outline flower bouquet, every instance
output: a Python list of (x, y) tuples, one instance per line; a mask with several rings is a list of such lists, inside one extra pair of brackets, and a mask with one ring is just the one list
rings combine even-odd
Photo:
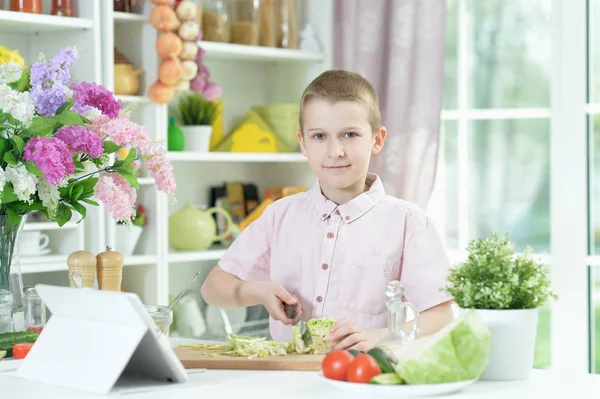
[[(114, 219), (129, 224), (135, 215), (136, 190), (139, 186), (131, 163), (140, 158), (155, 178), (157, 189), (173, 197), (176, 187), (171, 164), (167, 161), (164, 145), (152, 141), (146, 129), (130, 120), (131, 109), (124, 109), (121, 103), (104, 87), (92, 82), (71, 82), (70, 69), (79, 57), (76, 48), (61, 49), (50, 61), (42, 53), (30, 68), (29, 91), (18, 92), (8, 85), (20, 79), (23, 71), (21, 66), (13, 62), (0, 65), (0, 290), (11, 289), (16, 304), (22, 294), (22, 282), (11, 282), (10, 270), (14, 250), (18, 245), (20, 232), (28, 212), (41, 211), (46, 217), (62, 226), (71, 220), (74, 212), (80, 215), (79, 222), (85, 218), (87, 206), (103, 204)], [(126, 145), (131, 148), (125, 160), (111, 160), (112, 154)]]

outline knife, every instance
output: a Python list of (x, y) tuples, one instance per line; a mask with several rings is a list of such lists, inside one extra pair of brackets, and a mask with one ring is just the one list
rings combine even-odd
[[(297, 323), (297, 327), (299, 328), (301, 335), (303, 341), (305, 346), (308, 347), (312, 344), (312, 336), (309, 328), (304, 321), (300, 318)], [(297, 315), (297, 309), (295, 306), (284, 303), (284, 306), (287, 317), (291, 319), (295, 319)]]

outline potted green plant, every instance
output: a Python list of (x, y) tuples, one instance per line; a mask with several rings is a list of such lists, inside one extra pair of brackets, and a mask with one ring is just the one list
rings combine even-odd
[(507, 235), (493, 234), (491, 236), (470, 241), (467, 248), (468, 258), (451, 269), (447, 278), (448, 284), (445, 290), (453, 296), (455, 303), (462, 309), (474, 309), (484, 321), (491, 334), (491, 344), (489, 360), (481, 379), (494, 380), (525, 380), (529, 378), (533, 366), (539, 309), (552, 298), (558, 298), (551, 290), (548, 271), (541, 262), (534, 260), (530, 255), (530, 247), (523, 254), (517, 254)]
[(187, 151), (200, 152), (210, 152), (210, 142), (212, 131), (212, 124), (217, 112), (217, 102), (207, 100), (201, 92), (193, 92), (187, 93), (179, 97), (176, 109), (176, 113), (180, 122), (184, 137), (184, 148)]

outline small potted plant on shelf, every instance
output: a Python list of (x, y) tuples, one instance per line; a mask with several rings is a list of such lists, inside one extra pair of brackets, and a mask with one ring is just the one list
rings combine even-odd
[(530, 247), (522, 254), (516, 254), (513, 243), (509, 241), (508, 235), (492, 234), (491, 237), (478, 239), (470, 241), (467, 248), (468, 258), (451, 269), (447, 279), (448, 283), (446, 290), (461, 309), (475, 309), (484, 321), (491, 334), (491, 344), (489, 361), (481, 379), (492, 380), (527, 380), (533, 367), (539, 309), (552, 298), (558, 298), (551, 290), (547, 269), (539, 262), (530, 257)]
[(207, 100), (202, 93), (197, 92), (193, 93), (184, 94), (179, 97), (178, 103), (176, 109), (184, 136), (184, 147), (185, 151), (201, 152), (204, 153), (210, 151), (210, 145), (212, 130), (212, 124), (217, 113), (218, 103), (216, 102)]
[(138, 204), (136, 208), (135, 216), (132, 216), (130, 225), (126, 225), (122, 220), (117, 223), (116, 234), (116, 250), (124, 256), (129, 256), (133, 255), (137, 244), (145, 226), (147, 225), (148, 221), (145, 207), (141, 204)]

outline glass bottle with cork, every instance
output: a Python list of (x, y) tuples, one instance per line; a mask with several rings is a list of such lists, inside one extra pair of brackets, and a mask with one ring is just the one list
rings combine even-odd
[(34, 287), (28, 287), (23, 291), (25, 292), (24, 299), (24, 307), (25, 327), (26, 331), (30, 331), (40, 334), (46, 323), (46, 309), (44, 304)]

